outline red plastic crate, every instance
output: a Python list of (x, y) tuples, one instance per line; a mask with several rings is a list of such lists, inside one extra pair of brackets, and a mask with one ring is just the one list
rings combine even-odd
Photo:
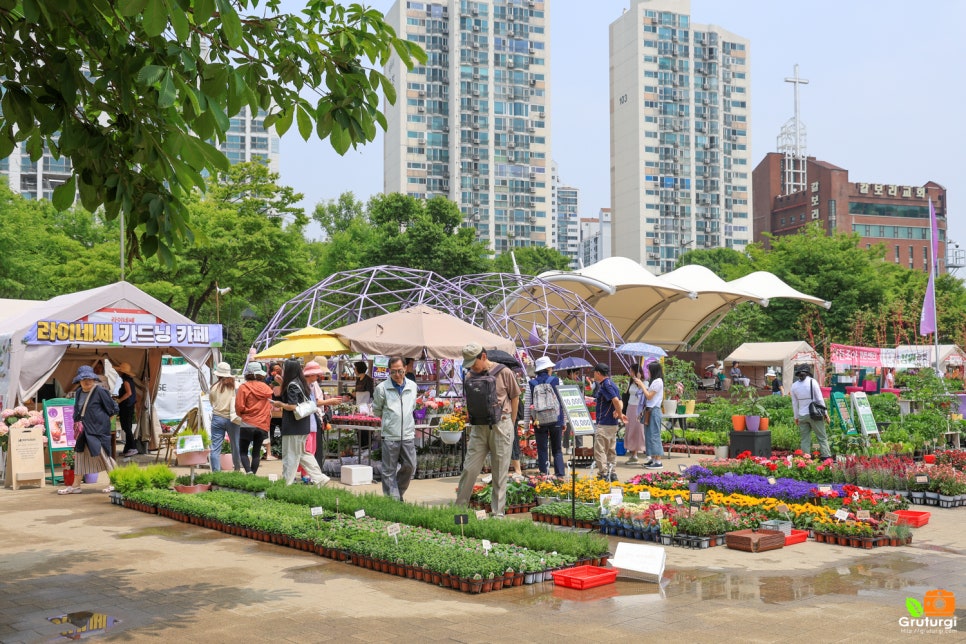
[(795, 544), (802, 543), (807, 540), (808, 532), (805, 530), (800, 530), (792, 529), (791, 534), (785, 537), (785, 545), (788, 546)]
[(614, 583), (616, 579), (618, 570), (614, 569), (585, 565), (554, 572), (552, 574), (555, 585), (581, 590)]
[(909, 525), (909, 526), (915, 528), (922, 527), (928, 523), (930, 518), (930, 513), (923, 511), (899, 510), (895, 511), (895, 513), (899, 518), (897, 523)]

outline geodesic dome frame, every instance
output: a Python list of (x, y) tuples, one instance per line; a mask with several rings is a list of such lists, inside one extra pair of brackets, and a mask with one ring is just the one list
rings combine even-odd
[(261, 351), (285, 335), (310, 325), (328, 330), (419, 304), (424, 304), (456, 316), (470, 323), (513, 340), (532, 355), (548, 355), (556, 360), (567, 355), (578, 355), (594, 362), (592, 350), (611, 352), (624, 341), (607, 319), (570, 291), (534, 276), (497, 273), (470, 275), (447, 279), (431, 271), (384, 265), (335, 273), (282, 305), (253, 343), (255, 350)]

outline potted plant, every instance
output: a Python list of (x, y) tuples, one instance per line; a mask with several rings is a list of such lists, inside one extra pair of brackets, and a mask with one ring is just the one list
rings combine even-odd
[(466, 413), (462, 408), (451, 414), (444, 415), (441, 419), (439, 424), (436, 428), (436, 433), (444, 444), (457, 444), (461, 439), (467, 422)]
[(751, 386), (737, 385), (733, 385), (731, 391), (732, 398), (745, 417), (745, 425), (748, 431), (759, 431), (761, 418), (768, 415), (767, 409), (761, 404), (757, 388)]
[(695, 399), (700, 380), (694, 368), (694, 363), (670, 356), (664, 359), (664, 372), (665, 392), (675, 390), (677, 399), (685, 405), (684, 413), (694, 413)]
[(75, 456), (73, 450), (69, 450), (64, 453), (62, 461), (64, 486), (73, 486), (75, 477), (74, 469), (75, 463)]

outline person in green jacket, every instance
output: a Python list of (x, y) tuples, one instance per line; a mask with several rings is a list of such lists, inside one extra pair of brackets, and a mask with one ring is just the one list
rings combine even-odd
[(418, 393), (416, 383), (406, 378), (406, 371), (402, 357), (391, 357), (389, 364), (390, 377), (375, 387), (373, 399), (373, 414), (381, 419), (382, 487), (385, 495), (402, 501), (417, 466), (415, 444), (415, 422), (413, 414)]

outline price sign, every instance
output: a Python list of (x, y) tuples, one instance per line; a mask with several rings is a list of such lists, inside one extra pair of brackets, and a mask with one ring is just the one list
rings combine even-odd
[(639, 492), (639, 499), (642, 500), (650, 500), (651, 496), (651, 492), (644, 490), (646, 491), (643, 491)]
[(929, 484), (929, 479), (928, 475), (922, 474), (916, 474), (915, 477), (915, 482), (918, 484)]
[(780, 505), (776, 506), (776, 511), (783, 514), (788, 514), (789, 510), (788, 506), (784, 504), (778, 504)]
[(387, 526), (386, 530), (388, 535), (394, 537), (399, 534), (400, 534), (401, 530), (401, 525), (398, 523), (394, 523)]
[(656, 509), (653, 514), (655, 519), (660, 520), (664, 518), (664, 511), (660, 509)]
[(468, 524), (468, 514), (459, 514), (454, 516), (454, 523), (457, 525), (463, 525)]
[(278, 475), (276, 474), (269, 474), (267, 479), (271, 482), (276, 482), (278, 479)]
[(485, 510), (478, 510), (475, 512), (475, 516), (477, 520), (483, 520), (487, 519), (487, 514)]
[(767, 481), (769, 485), (775, 485), (777, 482), (776, 478), (774, 477), (768, 477)]
[(856, 516), (857, 520), (867, 520), (871, 518), (870, 511), (866, 510), (861, 510), (856, 512)]
[(889, 512), (884, 515), (883, 519), (886, 523), (893, 524), (897, 523), (899, 518), (895, 512)]
[(316, 506), (311, 508), (311, 516), (316, 517), (324, 514), (324, 508), (320, 506)]
[(828, 493), (832, 491), (832, 487), (829, 485), (819, 485), (818, 488), (819, 492), (824, 493)]
[(839, 520), (844, 521), (848, 519), (848, 510), (844, 509), (845, 508), (841, 508), (836, 511), (834, 517)]
[(355, 518), (360, 519), (366, 516), (365, 510), (364, 509), (360, 509), (355, 512), (355, 515), (354, 513)]
[(683, 498), (678, 495), (674, 497), (674, 499), (675, 503), (679, 506), (683, 505)]
[(612, 499), (612, 503), (615, 502), (618, 504), (623, 503), (623, 488), (617, 487), (612, 487), (610, 490), (611, 497)]
[(489, 540), (483, 539), (481, 543), (485, 553), (487, 556), (489, 552), (492, 548), (492, 544)]
[(704, 501), (704, 492), (695, 492), (690, 495), (690, 504), (693, 506), (700, 506)]

